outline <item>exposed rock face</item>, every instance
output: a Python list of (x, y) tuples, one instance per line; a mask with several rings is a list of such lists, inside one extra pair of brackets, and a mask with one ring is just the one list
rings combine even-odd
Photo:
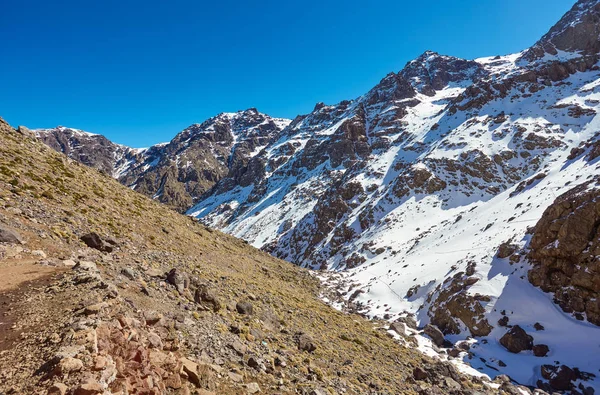
[(241, 185), (247, 186), (264, 175), (264, 163), (253, 159), (260, 149), (274, 140), (290, 121), (283, 119), (273, 118), (259, 112), (255, 108), (235, 113), (223, 113), (200, 124), (192, 125), (180, 133), (168, 143), (160, 144), (144, 149), (134, 149), (113, 143), (103, 136), (63, 127), (35, 130), (36, 134), (44, 143), (75, 160), (97, 169), (117, 179), (122, 183), (179, 211), (185, 211), (203, 194), (209, 190), (222, 178), (230, 176)]
[(545, 35), (530, 49), (523, 56), (529, 60), (541, 58), (546, 54), (553, 55), (557, 55), (558, 51), (571, 52), (578, 52), (583, 54), (596, 53), (600, 50), (600, 3), (596, 0), (579, 0), (565, 16)]
[(39, 129), (34, 131), (37, 137), (49, 146), (57, 151), (62, 152), (69, 157), (86, 165), (97, 169), (111, 176), (117, 176), (117, 169), (125, 165), (130, 161), (136, 162), (142, 159), (137, 154), (136, 150), (113, 143), (105, 137), (101, 135), (89, 133), (76, 129), (59, 126), (53, 129)]
[(600, 191), (597, 179), (581, 185), (558, 197), (552, 205), (546, 209), (542, 218), (536, 225), (530, 245), (529, 259), (534, 265), (528, 275), (531, 283), (547, 292), (553, 292), (555, 301), (566, 312), (574, 314), (579, 319), (585, 319), (600, 326), (600, 264), (597, 258), (600, 253)]

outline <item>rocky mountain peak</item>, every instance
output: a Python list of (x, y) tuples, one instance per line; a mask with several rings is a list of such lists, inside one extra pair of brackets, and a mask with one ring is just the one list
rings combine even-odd
[(600, 0), (580, 0), (553, 27), (533, 46), (524, 53), (523, 59), (533, 61), (548, 58), (548, 60), (553, 60), (558, 57), (572, 57), (575, 55), (594, 55), (600, 52)]
[(482, 77), (485, 74), (481, 65), (474, 61), (465, 60), (456, 57), (441, 55), (436, 52), (428, 50), (415, 59), (407, 63), (406, 67), (399, 73), (406, 78), (417, 91), (428, 96), (434, 96), (435, 92), (445, 88), (452, 83), (465, 85), (472, 83), (474, 79)]

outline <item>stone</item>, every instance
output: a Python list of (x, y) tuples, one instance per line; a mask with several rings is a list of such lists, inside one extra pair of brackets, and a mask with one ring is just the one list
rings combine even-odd
[(533, 346), (533, 336), (528, 335), (520, 326), (516, 325), (507, 332), (507, 333), (500, 338), (500, 344), (504, 346), (507, 350), (513, 353), (518, 353), (525, 350), (532, 350)]
[(90, 305), (85, 307), (84, 312), (85, 315), (95, 315), (101, 312), (101, 310), (109, 306), (106, 302), (100, 302), (102, 303), (98, 303)]
[(445, 344), (445, 339), (443, 334), (436, 326), (431, 324), (427, 324), (424, 328), (423, 330), (424, 334), (425, 334), (430, 337), (433, 342), (436, 346), (441, 347)]
[(3, 225), (0, 225), (0, 243), (23, 244), (23, 240), (19, 234), (14, 230)]
[(249, 394), (253, 394), (261, 392), (261, 390), (259, 386), (256, 382), (253, 382), (246, 385), (246, 389)]
[(50, 386), (47, 392), (47, 395), (65, 395), (67, 392), (68, 388), (65, 384), (61, 383), (55, 383), (51, 386)]
[(577, 374), (570, 368), (565, 365), (562, 365), (559, 367), (552, 365), (542, 365), (541, 370), (541, 374), (543, 378), (547, 379), (551, 387), (555, 390), (561, 391), (565, 391), (571, 389), (572, 381), (577, 380)]
[(199, 304), (209, 306), (215, 313), (221, 309), (221, 304), (214, 290), (210, 289), (208, 285), (200, 285), (196, 290), (194, 296), (194, 301)]
[(317, 347), (313, 340), (308, 334), (302, 333), (298, 335), (297, 336), (297, 341), (298, 349), (302, 351), (305, 351), (310, 353), (314, 352), (317, 348)]
[(79, 359), (71, 357), (67, 357), (60, 360), (57, 366), (56, 372), (61, 375), (66, 375), (72, 372), (76, 372), (83, 369), (83, 362)]
[(63, 266), (67, 267), (72, 268), (76, 265), (76, 262), (74, 260), (68, 259), (62, 261)]
[(177, 289), (180, 294), (184, 293), (185, 289), (187, 289), (189, 285), (189, 280), (188, 275), (180, 271), (173, 267), (167, 276), (167, 282), (172, 285)]
[(189, 381), (196, 386), (200, 386), (201, 382), (200, 381), (200, 377), (198, 374), (198, 364), (186, 358), (181, 358), (180, 361), (182, 364), (182, 372), (185, 373)]
[(399, 317), (395, 322), (403, 323), (409, 328), (415, 330), (417, 330), (417, 323), (415, 319), (411, 316), (406, 316), (402, 317)]
[(538, 322), (537, 321), (534, 325), (534, 329), (537, 331), (541, 331), (545, 330), (545, 327)]
[(88, 378), (86, 381), (76, 388), (74, 395), (89, 395), (102, 394), (104, 391), (102, 385), (92, 378)]
[(80, 237), (80, 240), (84, 242), (88, 247), (104, 252), (109, 252), (107, 253), (113, 252), (114, 246), (110, 243), (101, 238), (97, 233), (91, 232)]
[(392, 330), (398, 334), (402, 336), (406, 336), (406, 332), (407, 328), (406, 324), (405, 324), (401, 322), (392, 322), (394, 323), (390, 324), (389, 330)]
[(426, 371), (419, 367), (415, 367), (413, 370), (413, 378), (418, 381), (424, 380), (427, 379), (428, 376)]
[(549, 348), (547, 345), (543, 344), (538, 344), (533, 346), (533, 354), (537, 357), (544, 357), (548, 354), (549, 350)]
[(508, 325), (509, 321), (509, 317), (505, 316), (504, 316), (498, 320), (498, 325), (502, 327), (506, 327)]
[(31, 250), (31, 255), (38, 257), (42, 259), (48, 258), (45, 252), (41, 250), (33, 250), (32, 252)]
[(161, 338), (156, 333), (152, 333), (152, 332), (148, 334), (148, 341), (152, 348), (161, 349), (163, 348), (163, 344)]
[(128, 267), (121, 269), (121, 274), (127, 278), (131, 280), (135, 280), (137, 276), (134, 270)]
[(231, 380), (237, 383), (239, 383), (243, 382), (243, 376), (240, 374), (233, 372), (228, 372), (228, 375)]
[(253, 305), (249, 302), (245, 301), (241, 301), (236, 303), (236, 309), (239, 314), (250, 315), (253, 313)]

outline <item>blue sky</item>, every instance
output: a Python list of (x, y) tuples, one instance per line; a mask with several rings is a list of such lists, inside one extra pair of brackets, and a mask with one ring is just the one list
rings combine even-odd
[(221, 112), (255, 107), (274, 116), (290, 117), (310, 112), (317, 102), (333, 103), (354, 98), (366, 92), (390, 71), (398, 71), (409, 61), (428, 49), (454, 56), (472, 58), (517, 52), (533, 44), (571, 7), (574, 1), (560, 0), (462, 0), (412, 1), (366, 0), (274, 1), (136, 1), (23, 1), (3, 1), (0, 17), (1, 57), (0, 66), (0, 116), (15, 126), (21, 124), (34, 128), (63, 125), (103, 134), (114, 141), (136, 147), (169, 140), (183, 128)]

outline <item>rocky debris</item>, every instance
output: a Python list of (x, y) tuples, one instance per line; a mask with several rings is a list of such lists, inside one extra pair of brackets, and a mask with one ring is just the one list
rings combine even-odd
[(60, 360), (56, 368), (56, 373), (60, 375), (68, 375), (69, 373), (81, 371), (83, 368), (83, 362), (79, 359), (69, 357)]
[[(570, 390), (573, 386), (572, 381), (577, 380), (578, 376), (575, 371), (567, 366), (563, 365), (559, 366), (549, 365), (541, 365), (541, 374), (544, 379), (548, 380), (548, 384), (550, 385), (550, 390), (554, 390), (563, 391)], [(543, 386), (542, 383), (538, 383), (538, 387), (544, 388), (544, 384)]]
[(48, 390), (47, 395), (63, 395), (67, 394), (68, 388), (65, 384), (61, 383), (54, 383), (53, 385), (48, 388)]
[(518, 353), (525, 350), (533, 350), (533, 337), (529, 335), (519, 326), (515, 325), (504, 335), (499, 340), (500, 344), (504, 346), (507, 350), (513, 353)]
[(504, 316), (498, 320), (498, 325), (502, 327), (506, 327), (508, 325), (509, 321), (509, 317), (508, 316)]
[(417, 330), (417, 323), (414, 317), (410, 316), (411, 315), (408, 315), (397, 318), (395, 322), (404, 324), (409, 328), (415, 330)]
[(423, 329), (423, 333), (429, 337), (433, 342), (436, 346), (441, 347), (445, 344), (445, 339), (443, 333), (436, 326), (431, 324), (427, 324)]
[(212, 310), (216, 312), (221, 308), (221, 304), (214, 290), (213, 290), (207, 285), (200, 285), (196, 290), (194, 296), (194, 301), (199, 304), (209, 306)]
[(591, 180), (561, 195), (548, 207), (535, 227), (531, 241), (528, 257), (533, 266), (528, 275), (529, 281), (543, 290), (554, 294), (554, 300), (564, 311), (582, 319), (584, 317), (593, 324), (600, 325), (600, 268), (595, 257), (600, 255), (600, 232), (597, 225), (600, 221), (600, 190), (596, 186), (599, 180)]
[(23, 240), (19, 234), (14, 230), (10, 228), (0, 224), (0, 243), (2, 243), (23, 244)]
[(533, 346), (532, 351), (533, 349), (533, 354), (537, 357), (546, 357), (549, 351), (549, 347), (547, 345), (543, 344), (537, 344)]
[(518, 250), (519, 246), (510, 242), (512, 241), (508, 241), (506, 242), (501, 244), (499, 247), (497, 254), (498, 258), (502, 259), (507, 258), (513, 254)]
[(254, 382), (246, 385), (246, 389), (249, 394), (253, 394), (261, 392), (259, 385), (255, 382)]
[(124, 276), (130, 280), (135, 280), (137, 276), (136, 272), (132, 269), (128, 267), (121, 269), (121, 272)]
[(250, 302), (246, 301), (240, 301), (236, 303), (236, 309), (239, 314), (248, 315), (252, 315), (253, 311), (253, 306)]
[(104, 252), (110, 253), (114, 250), (117, 244), (114, 240), (107, 238), (103, 238), (99, 235), (97, 233), (91, 232), (80, 237), (80, 240), (84, 242), (88, 247)]
[(478, 294), (471, 295), (468, 291), (471, 286), (476, 283), (477, 278), (467, 277), (465, 272), (458, 272), (452, 277), (446, 279), (444, 287), (438, 286), (439, 294), (430, 296), (433, 302), (428, 314), (430, 315), (432, 324), (436, 326), (445, 334), (457, 334), (461, 332), (459, 322), (465, 325), (469, 330), (473, 336), (487, 336), (493, 328), (489, 323), (485, 315), (485, 309), (482, 304), (482, 302), (490, 301), (488, 297)]
[(313, 341), (312, 337), (305, 333), (300, 333), (296, 335), (296, 339), (297, 345), (299, 350), (304, 351), (311, 353), (315, 351), (317, 349), (317, 345)]
[(190, 281), (188, 276), (184, 273), (176, 268), (173, 268), (168, 272), (166, 280), (170, 284), (174, 286), (180, 294), (183, 294), (185, 290), (189, 287)]

